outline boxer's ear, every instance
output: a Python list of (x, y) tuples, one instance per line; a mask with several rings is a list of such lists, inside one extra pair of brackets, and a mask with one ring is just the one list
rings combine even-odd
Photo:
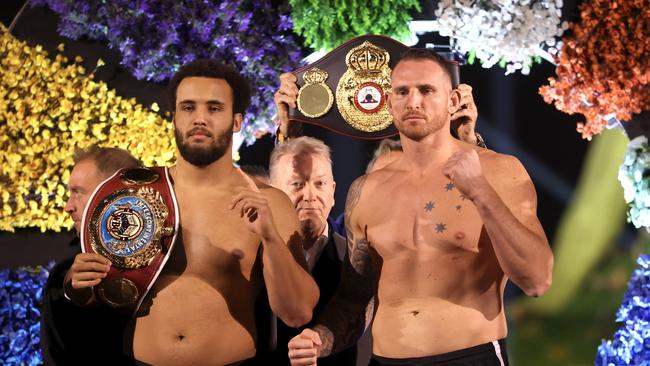
[(457, 89), (452, 89), (449, 94), (449, 99), (448, 112), (450, 115), (456, 112), (458, 109), (460, 105), (461, 95), (459, 90)]

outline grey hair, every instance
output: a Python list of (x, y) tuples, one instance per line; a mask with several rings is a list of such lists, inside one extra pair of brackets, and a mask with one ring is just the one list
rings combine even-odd
[(288, 155), (297, 155), (307, 153), (314, 154), (323, 157), (331, 166), (332, 164), (330, 148), (323, 141), (310, 137), (304, 136), (292, 139), (275, 147), (271, 154), (269, 166), (269, 171), (272, 182), (276, 173), (277, 175), (277, 165), (281, 157)]
[(96, 164), (97, 168), (104, 178), (107, 178), (120, 169), (125, 168), (134, 168), (142, 166), (141, 162), (124, 149), (116, 148), (101, 147), (97, 145), (93, 145), (85, 149), (75, 149), (74, 156), (73, 158), (75, 165), (86, 160), (92, 160)]

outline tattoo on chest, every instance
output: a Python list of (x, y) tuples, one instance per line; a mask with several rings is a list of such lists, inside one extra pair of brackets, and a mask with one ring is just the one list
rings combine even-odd
[(452, 191), (455, 187), (455, 185), (451, 182), (450, 182), (445, 185), (445, 191)]
[(434, 207), (435, 209), (435, 202), (429, 201), (425, 204), (424, 209), (427, 212), (431, 212)]
[[(447, 229), (447, 224), (443, 222), (436, 223), (434, 228), (435, 232), (439, 234), (444, 233)], [(427, 213), (431, 213), (436, 206), (435, 202), (429, 199), (424, 205), (424, 211)], [(455, 186), (451, 181), (445, 185), (445, 191), (450, 191), (454, 190)], [(460, 214), (461, 210), (464, 207), (460, 204), (456, 204), (454, 207), (456, 211)], [(469, 198), (463, 194), (459, 194), (458, 198), (459, 197), (462, 202)]]

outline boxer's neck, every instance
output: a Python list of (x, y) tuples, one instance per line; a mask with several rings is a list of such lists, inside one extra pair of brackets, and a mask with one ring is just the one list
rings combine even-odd
[(175, 182), (181, 180), (186, 184), (190, 184), (196, 186), (205, 186), (226, 185), (234, 179), (240, 178), (235, 174), (236, 170), (232, 163), (231, 154), (228, 152), (219, 159), (205, 166), (200, 166), (194, 165), (183, 159), (184, 158), (178, 154), (176, 165), (170, 169), (170, 171)]
[(446, 131), (439, 130), (438, 132), (433, 133), (418, 141), (413, 140), (401, 135), (401, 139), (404, 155), (402, 160), (410, 170), (423, 171), (433, 167), (438, 167), (446, 162), (452, 154), (459, 149), (459, 141), (455, 139)]

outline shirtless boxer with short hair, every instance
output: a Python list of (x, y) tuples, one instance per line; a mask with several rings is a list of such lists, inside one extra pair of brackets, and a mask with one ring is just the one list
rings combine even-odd
[(378, 298), (373, 327), (373, 364), (408, 365), (455, 364), (507, 365), (507, 358), (502, 350), (507, 332), (502, 296), (508, 278), (530, 296), (541, 296), (551, 285), (553, 257), (544, 232), (536, 215), (536, 192), (528, 175), (518, 159), (458, 141), (450, 135), (450, 116), (460, 104), (459, 92), (452, 89), (450, 78), (439, 55), (423, 50), (409, 50), (402, 58), (392, 73), (392, 91), (388, 98), (388, 106), (399, 132), (404, 152), (402, 157), (382, 168), (356, 180), (350, 188), (346, 204), (346, 223), (349, 261), (339, 291), (313, 329), (306, 329), (289, 343), (289, 354), (293, 365), (314, 365), (317, 357), (329, 355), (355, 341), (363, 329), (365, 306), (374, 295)]

